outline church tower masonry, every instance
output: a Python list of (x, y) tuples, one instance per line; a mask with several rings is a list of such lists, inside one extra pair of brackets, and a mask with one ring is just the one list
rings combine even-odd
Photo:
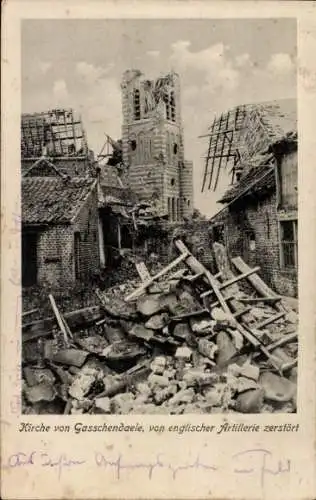
[(124, 163), (127, 167), (127, 182), (130, 188), (139, 196), (140, 200), (153, 203), (161, 214), (168, 213), (170, 222), (180, 221), (191, 214), (193, 210), (193, 195), (192, 162), (185, 161), (184, 156), (183, 131), (181, 118), (180, 85), (179, 76), (174, 72), (154, 80), (145, 80), (139, 70), (127, 70), (124, 74), (122, 80), (122, 101), (123, 115), (122, 136), (123, 158)]

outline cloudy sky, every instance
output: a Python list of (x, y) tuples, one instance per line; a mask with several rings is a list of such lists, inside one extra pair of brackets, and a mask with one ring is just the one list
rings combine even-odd
[(185, 156), (194, 162), (194, 182), (195, 206), (209, 216), (220, 208), (215, 201), (227, 186), (227, 178), (223, 174), (217, 192), (207, 191), (201, 195), (201, 187), (204, 164), (203, 156), (207, 148), (206, 139), (198, 139), (199, 135), (205, 133), (215, 115), (239, 104), (292, 97), (296, 97), (296, 21), (291, 19), (199, 20), (33, 20), (23, 21), (22, 32), (22, 112), (42, 111), (60, 106), (73, 108), (81, 113), (87, 133), (89, 146), (98, 154), (108, 133), (114, 138), (120, 138), (121, 122), (121, 103), (120, 82), (122, 74), (127, 68), (138, 68), (148, 77), (156, 77), (173, 69), (180, 74), (182, 91), (182, 113), (185, 136)]

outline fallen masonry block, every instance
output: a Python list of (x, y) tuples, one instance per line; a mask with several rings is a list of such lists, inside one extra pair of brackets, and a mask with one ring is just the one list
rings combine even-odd
[(166, 358), (162, 356), (156, 356), (150, 365), (150, 367), (153, 373), (155, 374), (162, 375), (165, 369), (166, 365)]
[(95, 400), (95, 409), (97, 410), (96, 413), (100, 413), (107, 414), (111, 413), (111, 402), (110, 398), (106, 397), (102, 397)]
[(55, 363), (59, 363), (61, 364), (74, 366), (79, 368), (83, 366), (89, 354), (88, 352), (81, 350), (73, 348), (67, 349), (61, 349), (49, 359)]
[(296, 392), (296, 385), (288, 379), (279, 376), (270, 372), (265, 372), (260, 375), (259, 382), (264, 389), (265, 399), (277, 402), (286, 402), (291, 400), (294, 396)]
[(56, 396), (56, 390), (54, 386), (50, 384), (44, 382), (33, 386), (25, 388), (25, 391), (24, 391), (26, 399), (31, 403), (36, 403), (41, 401), (45, 401), (49, 402), (54, 400)]
[(242, 376), (255, 381), (258, 381), (260, 372), (260, 370), (258, 366), (248, 363), (246, 363), (239, 368), (239, 374)]
[(169, 385), (169, 380), (168, 378), (161, 375), (158, 375), (154, 373), (153, 373), (149, 375), (148, 380), (150, 387), (152, 387), (156, 385), (159, 387), (168, 387)]
[(191, 358), (192, 354), (192, 350), (190, 348), (183, 346), (185, 347), (178, 347), (175, 353), (175, 358), (178, 359), (182, 359), (186, 361), (189, 361)]
[(129, 332), (129, 336), (148, 341), (156, 334), (153, 330), (147, 328), (141, 324), (135, 324), (135, 325)]
[(177, 405), (181, 403), (190, 403), (192, 402), (195, 395), (195, 391), (191, 388), (187, 388), (189, 389), (185, 389), (181, 390), (175, 394), (172, 398), (168, 400), (168, 405), (171, 406), (173, 405)]
[(237, 379), (237, 384), (236, 389), (238, 393), (242, 393), (247, 391), (251, 389), (256, 389), (260, 388), (257, 383), (253, 380), (242, 376)]
[(260, 413), (263, 406), (264, 391), (261, 387), (256, 389), (249, 390), (238, 395), (235, 406), (236, 410), (242, 413)]
[(140, 298), (137, 302), (137, 310), (144, 316), (148, 316), (148, 317), (152, 316), (156, 314), (164, 309), (164, 307), (161, 303), (160, 296), (162, 295), (158, 294), (154, 294), (150, 295), (147, 295)]
[(217, 336), (216, 342), (218, 347), (217, 358), (217, 363), (219, 366), (224, 364), (230, 359), (237, 353), (237, 351), (232, 341), (229, 336), (226, 332), (219, 332)]
[(160, 330), (164, 328), (167, 324), (169, 319), (169, 315), (166, 313), (162, 313), (150, 317), (150, 319), (145, 323), (145, 327), (154, 330)]
[(201, 354), (206, 357), (212, 360), (213, 360), (218, 350), (218, 346), (214, 343), (203, 338), (198, 340), (198, 349)]

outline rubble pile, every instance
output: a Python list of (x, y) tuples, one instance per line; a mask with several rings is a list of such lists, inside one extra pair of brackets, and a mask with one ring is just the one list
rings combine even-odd
[[(205, 277), (202, 272), (194, 275), (191, 270), (183, 267), (183, 262), (187, 263), (185, 256), (158, 273), (155, 278), (142, 274), (142, 284), (135, 280), (117, 286), (107, 291), (96, 290), (96, 297), (101, 305), (82, 312), (79, 320), (76, 314), (60, 315), (61, 325), (67, 325), (66, 335), (46, 321), (46, 332), (28, 325), (28, 330), (33, 332), (23, 344), (23, 413), (116, 414), (165, 414), (237, 412), (241, 413), (296, 412), (297, 367), (297, 314), (276, 298), (258, 297), (245, 292), (238, 280), (225, 288), (222, 295), (214, 296), (210, 287), (206, 287)], [(233, 314), (220, 303), (224, 295), (225, 304), (229, 303)], [(214, 282), (223, 288), (219, 273)]]

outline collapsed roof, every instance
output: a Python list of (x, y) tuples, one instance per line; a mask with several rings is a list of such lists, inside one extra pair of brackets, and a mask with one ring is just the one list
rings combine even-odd
[(36, 159), (42, 156), (44, 149), (46, 149), (48, 156), (57, 157), (69, 157), (88, 156), (89, 154), (85, 131), (80, 117), (71, 109), (56, 109), (43, 112), (28, 114), (22, 114), (21, 125), (21, 153), (23, 159)]
[(292, 133), (297, 133), (297, 120), (296, 99), (285, 99), (254, 104), (247, 104), (235, 107), (215, 118), (206, 137), (209, 137), (209, 141), (202, 186), (202, 193), (205, 188), (216, 190), (221, 172), (223, 168), (231, 167), (232, 183), (235, 179), (236, 173), (246, 166), (250, 167), (256, 163), (256, 156), (262, 154), (272, 145)]

